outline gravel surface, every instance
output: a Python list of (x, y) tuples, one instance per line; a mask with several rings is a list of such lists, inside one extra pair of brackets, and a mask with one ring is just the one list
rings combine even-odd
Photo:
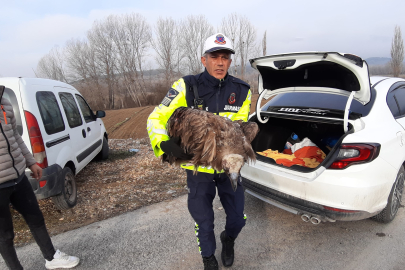
[[(108, 160), (100, 162), (92, 162), (81, 171), (76, 177), (78, 192), (78, 201), (75, 207), (69, 210), (63, 211), (57, 210), (51, 199), (40, 200), (39, 205), (44, 215), (49, 234), (54, 235), (118, 215), (144, 206), (171, 199), (186, 193), (186, 176), (184, 170), (161, 162), (152, 152), (149, 140), (145, 138), (140, 140), (128, 139), (109, 139), (110, 155)], [(33, 238), (22, 216), (16, 211), (12, 209), (15, 231), (15, 242), (17, 247), (32, 242)], [(129, 149), (136, 149), (140, 152), (130, 152)]]

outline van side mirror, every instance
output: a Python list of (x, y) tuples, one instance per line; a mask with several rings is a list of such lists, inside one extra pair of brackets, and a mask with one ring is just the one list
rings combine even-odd
[(101, 118), (105, 117), (106, 113), (105, 115), (105, 111), (99, 110), (96, 112), (96, 118)]

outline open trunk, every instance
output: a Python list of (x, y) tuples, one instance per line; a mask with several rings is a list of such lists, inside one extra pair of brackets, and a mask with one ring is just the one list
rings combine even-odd
[[(277, 164), (274, 159), (258, 154), (256, 152), (262, 152), (269, 149), (276, 150), (281, 153), (285, 148), (286, 141), (291, 135), (293, 133), (297, 134), (300, 139), (308, 138), (319, 148), (326, 154), (326, 158), (315, 168), (311, 168), (298, 165), (291, 165), (290, 169), (304, 172), (308, 172), (314, 170), (320, 166), (328, 167), (335, 159), (339, 151), (339, 147), (345, 135), (351, 133), (353, 128), (349, 122), (349, 130), (345, 133), (342, 127), (342, 121), (331, 122), (329, 123), (323, 119), (317, 119), (313, 118), (310, 120), (306, 119), (292, 118), (269, 117), (267, 123), (261, 123), (255, 114), (249, 121), (255, 122), (259, 125), (260, 131), (252, 143), (253, 149), (256, 153), (256, 158), (261, 161), (271, 164)], [(330, 138), (333, 138), (333, 142), (331, 145)]]
[[(357, 120), (369, 114), (375, 96), (371, 90), (367, 64), (359, 57), (354, 55), (335, 52), (303, 52), (268, 56), (256, 58), (250, 60), (252, 67), (259, 71), (258, 91), (260, 95), (256, 105), (256, 114), (249, 119), (259, 124), (260, 132), (252, 143), (253, 148), (256, 153), (268, 150), (265, 157), (257, 153), (257, 159), (267, 163), (276, 164), (283, 164), (294, 170), (306, 172), (311, 171), (320, 166), (328, 168), (339, 154), (339, 147), (345, 135), (358, 130)], [(294, 132), (301, 140), (307, 138), (325, 153), (321, 157), (315, 155), (316, 163), (306, 162), (313, 156), (303, 157), (301, 151), (298, 155), (293, 151), (295, 157), (289, 156), (291, 162), (287, 162), (282, 154), (279, 159), (277, 154), (283, 152), (287, 140)], [(262, 98), (271, 100), (261, 107)], [(311, 149), (316, 154), (319, 149)], [(297, 157), (304, 160), (291, 160)], [(267, 156), (275, 157), (277, 161)], [(291, 165), (295, 162), (300, 165)], [(333, 138), (333, 144), (329, 143)], [(278, 153), (273, 153), (276, 149)]]

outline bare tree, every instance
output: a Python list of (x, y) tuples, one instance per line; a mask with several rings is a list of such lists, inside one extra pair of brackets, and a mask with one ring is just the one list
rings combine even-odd
[(66, 54), (66, 61), (69, 68), (70, 76), (75, 80), (87, 80), (89, 76), (87, 57), (86, 57), (88, 46), (86, 41), (72, 39), (67, 41), (65, 46)]
[(90, 61), (94, 66), (94, 70), (98, 70), (100, 77), (106, 85), (108, 90), (108, 94), (109, 108), (111, 109), (115, 108), (115, 100), (116, 96), (115, 93), (118, 88), (118, 72), (116, 62), (117, 56), (115, 50), (114, 43), (110, 36), (111, 29), (109, 27), (108, 19), (103, 22), (94, 22), (92, 29), (88, 32), (87, 37), (89, 41), (91, 50), (94, 54), (94, 60)]
[(145, 83), (143, 73), (143, 64), (147, 49), (149, 48), (151, 36), (151, 28), (144, 17), (141, 14), (134, 13), (125, 15), (119, 17), (112, 15), (108, 17), (106, 22), (109, 30), (109, 36), (114, 42), (117, 55), (117, 66), (123, 78), (123, 82), (126, 89), (131, 97), (136, 100), (139, 106), (142, 106), (142, 99), (146, 100), (145, 87)]
[(57, 80), (68, 83), (68, 80), (66, 74), (66, 70), (63, 52), (62, 53), (56, 45), (49, 53), (41, 58), (38, 63), (37, 68), (37, 73), (39, 77), (47, 78)]
[(65, 50), (66, 61), (69, 68), (69, 75), (83, 95), (90, 99), (92, 104), (97, 104), (97, 107), (108, 108), (112, 109), (111, 105), (113, 104), (109, 98), (107, 93), (104, 93), (105, 90), (102, 84), (102, 71), (97, 62), (94, 48), (85, 41), (72, 39), (66, 43)]
[(152, 45), (157, 54), (155, 58), (158, 64), (164, 71), (165, 79), (165, 83), (167, 84), (173, 79), (176, 69), (178, 70), (177, 66), (181, 60), (182, 56), (180, 48), (178, 41), (178, 25), (176, 21), (171, 18), (159, 18), (155, 26), (155, 37), (152, 43)]
[(266, 35), (267, 31), (265, 31), (264, 36), (262, 42), (263, 56), (266, 56), (267, 54), (267, 40)]
[(248, 59), (252, 54), (253, 51), (256, 51), (258, 46), (256, 44), (257, 32), (256, 28), (250, 23), (249, 19), (245, 16), (233, 13), (222, 19), (221, 28), (225, 35), (232, 39), (235, 52), (234, 60), (233, 61), (236, 66), (239, 62), (241, 74), (241, 78), (244, 79), (245, 75), (246, 66)]
[(394, 35), (394, 37), (392, 41), (391, 52), (391, 61), (390, 63), (394, 77), (398, 77), (400, 74), (402, 70), (402, 64), (404, 60), (404, 46), (401, 32), (401, 28), (399, 26), (395, 26)]
[(240, 53), (241, 76), (242, 80), (244, 80), (247, 61), (251, 55), (252, 49), (253, 51), (256, 46), (256, 28), (252, 25), (247, 17), (243, 16), (240, 20), (240, 40), (238, 46)]
[(233, 67), (234, 68), (229, 70), (233, 70), (233, 75), (237, 77), (237, 68), (239, 65), (240, 67), (238, 59), (239, 61), (240, 52), (241, 51), (237, 50), (236, 45), (239, 41), (239, 18), (236, 12), (231, 14), (229, 14), (227, 18), (223, 18), (221, 23), (220, 32), (223, 32), (226, 36), (232, 40), (232, 43), (235, 50), (235, 54), (232, 56), (233, 60), (232, 63)]
[(185, 63), (188, 69), (188, 72), (192, 74), (199, 74), (202, 70), (201, 57), (203, 53), (203, 48), (205, 40), (210, 36), (214, 34), (214, 28), (208, 21), (204, 15), (190, 15), (182, 22), (181, 31), (182, 34), (180, 39), (182, 49), (185, 55)]
[(391, 62), (387, 62), (389, 63), (378, 65), (369, 65), (369, 71), (370, 75), (388, 75), (392, 74)]
[[(181, 76), (181, 74), (188, 73), (187, 67), (184, 63), (186, 62), (184, 60), (186, 55), (182, 47), (182, 43), (181, 42), (177, 44), (177, 47), (175, 51), (175, 62), (176, 72), (176, 76)], [(182, 28), (180, 23), (178, 23), (176, 30), (176, 37), (183, 37)]]
[[(88, 100), (95, 107), (114, 109), (126, 106), (141, 106), (147, 104), (156, 104), (166, 92), (168, 82), (185, 73), (192, 74), (200, 73), (203, 69), (200, 59), (203, 53), (203, 44), (207, 37), (214, 34), (214, 29), (204, 15), (190, 15), (180, 22), (170, 18), (159, 18), (154, 27), (154, 36), (152, 41), (152, 29), (143, 16), (136, 13), (120, 15), (112, 15), (100, 21), (96, 21), (88, 32), (86, 39), (72, 39), (68, 41), (63, 49), (55, 47), (38, 62), (35, 72), (37, 76), (49, 78), (66, 82), (73, 84)], [(236, 53), (233, 57), (234, 70), (240, 69), (242, 80), (245, 76), (245, 68), (248, 59), (252, 54), (261, 55), (265, 50), (265, 44), (256, 42), (256, 30), (246, 17), (234, 13), (229, 15), (222, 23), (223, 33), (232, 39)], [(146, 62), (151, 44), (156, 52), (154, 56), (157, 63), (164, 71), (164, 81), (156, 77), (153, 71), (147, 72)], [(147, 76), (152, 77), (154, 81), (146, 80)], [(250, 77), (244, 78), (250, 80)]]

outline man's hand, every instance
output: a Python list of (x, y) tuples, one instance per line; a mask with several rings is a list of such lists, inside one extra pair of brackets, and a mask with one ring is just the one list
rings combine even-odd
[(36, 164), (33, 165), (28, 168), (32, 171), (31, 176), (32, 176), (36, 179), (39, 180), (42, 176), (42, 168), (40, 167)]
[(179, 144), (180, 138), (178, 137), (174, 137), (172, 138), (171, 138), (167, 141), (162, 141), (160, 145), (160, 147), (166, 154), (170, 156), (171, 155), (177, 158), (184, 160), (191, 160), (193, 156), (194, 155), (186, 154), (180, 146)]

